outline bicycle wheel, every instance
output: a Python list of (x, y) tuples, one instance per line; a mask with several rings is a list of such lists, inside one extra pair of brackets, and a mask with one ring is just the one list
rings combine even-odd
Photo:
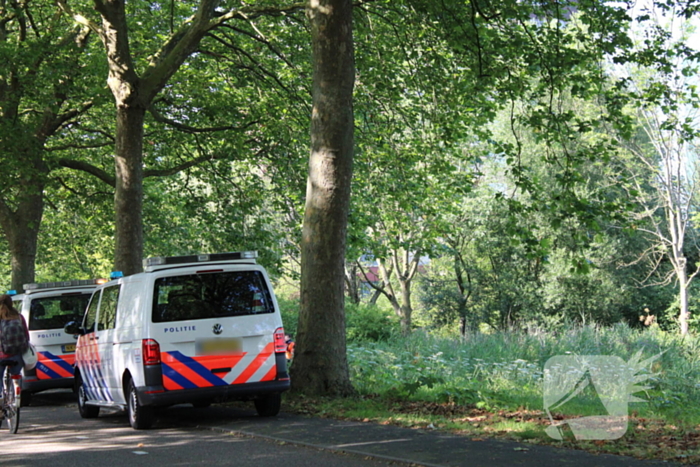
[(3, 377), (3, 388), (4, 404), (3, 409), (8, 430), (12, 434), (17, 433), (19, 424), (20, 411), (18, 398), (16, 395), (15, 380), (13, 380), (10, 374), (9, 368), (5, 366)]

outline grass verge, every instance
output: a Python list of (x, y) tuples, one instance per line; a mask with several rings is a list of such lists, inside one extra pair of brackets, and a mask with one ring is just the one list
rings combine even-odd
[[(283, 410), (300, 414), (399, 425), (413, 428), (443, 430), (477, 439), (492, 437), (598, 452), (700, 465), (700, 338), (693, 336), (682, 338), (656, 329), (634, 330), (622, 324), (608, 328), (584, 327), (553, 333), (515, 333), (473, 334), (460, 339), (444, 339), (417, 332), (411, 336), (379, 342), (355, 342), (348, 345), (348, 359), (352, 382), (357, 391), (357, 397), (342, 399), (307, 398), (292, 394), (286, 396)], [(629, 393), (644, 400), (628, 404), (627, 432), (620, 439), (579, 441), (571, 435), (561, 440), (551, 439), (545, 431), (554, 421), (594, 415), (609, 415), (596, 390), (587, 396), (583, 393), (555, 411), (549, 406), (553, 421), (544, 409), (545, 369), (552, 356), (613, 356), (636, 369), (627, 379)]]
[(590, 452), (631, 456), (641, 459), (663, 460), (694, 465), (700, 464), (700, 435), (697, 427), (677, 426), (660, 419), (644, 418), (633, 413), (629, 419), (628, 431), (621, 439), (612, 440), (577, 441), (572, 437), (562, 440), (553, 440), (544, 431), (550, 424), (548, 417), (541, 411), (521, 409), (517, 410), (489, 410), (449, 403), (390, 400), (380, 397), (361, 396), (345, 398), (308, 397), (296, 394), (285, 394), (282, 411), (302, 415), (394, 425), (416, 429), (444, 431), (478, 441), (488, 438), (504, 439), (526, 443), (550, 445), (564, 448), (584, 450)]

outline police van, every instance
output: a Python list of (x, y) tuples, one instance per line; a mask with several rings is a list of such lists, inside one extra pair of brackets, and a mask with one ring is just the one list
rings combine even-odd
[(282, 392), (291, 387), (286, 364), (286, 341), (279, 308), (265, 269), (256, 262), (257, 252), (239, 252), (169, 257), (148, 258), (144, 262), (144, 272), (125, 277), (118, 277), (98, 287), (93, 294), (81, 323), (72, 323), (66, 326), (66, 331), (79, 333), (76, 352), (75, 382), (78, 395), (78, 409), (82, 418), (96, 418), (101, 408), (127, 410), (130, 425), (136, 429), (149, 428), (155, 420), (155, 408), (190, 402), (197, 408), (228, 399), (252, 400), (259, 416), (274, 416), (279, 412)]
[(25, 370), (22, 385), (22, 405), (29, 405), (32, 394), (49, 389), (64, 388), (73, 388), (74, 384), (73, 370), (75, 358), (76, 338), (72, 333), (65, 332), (64, 328), (66, 324), (83, 316), (92, 293), (100, 282), (107, 282), (103, 279), (94, 279), (24, 284), (24, 294), (13, 295), (13, 305), (21, 312), (27, 323), (31, 341), (37, 349), (38, 362), (33, 370)]

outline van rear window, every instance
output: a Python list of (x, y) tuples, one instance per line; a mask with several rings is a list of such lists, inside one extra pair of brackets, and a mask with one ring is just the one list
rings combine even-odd
[(165, 322), (239, 316), (274, 312), (271, 296), (263, 276), (259, 271), (234, 271), (163, 277), (155, 281), (154, 299), (152, 315), (152, 322)]
[(29, 330), (42, 330), (63, 328), (70, 321), (81, 321), (90, 298), (91, 294), (80, 294), (38, 298), (31, 300), (28, 326)]

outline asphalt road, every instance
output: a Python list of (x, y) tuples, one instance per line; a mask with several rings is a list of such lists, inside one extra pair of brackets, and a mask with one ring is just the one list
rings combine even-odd
[[(171, 467), (200, 465), (215, 466), (341, 466), (387, 466), (387, 463), (358, 456), (332, 452), (216, 431), (194, 428), (199, 414), (216, 411), (216, 406), (202, 411), (186, 407), (164, 410), (153, 430), (132, 430), (124, 413), (101, 414), (97, 419), (83, 420), (79, 416), (71, 394), (67, 392), (35, 395), (31, 406), (22, 409), (18, 435), (12, 435), (5, 431), (0, 431), (0, 465), (18, 467), (65, 467), (84, 466), (115, 467), (126, 465), (133, 467), (167, 466)], [(242, 409), (239, 414), (242, 420), (254, 417), (254, 413)]]

